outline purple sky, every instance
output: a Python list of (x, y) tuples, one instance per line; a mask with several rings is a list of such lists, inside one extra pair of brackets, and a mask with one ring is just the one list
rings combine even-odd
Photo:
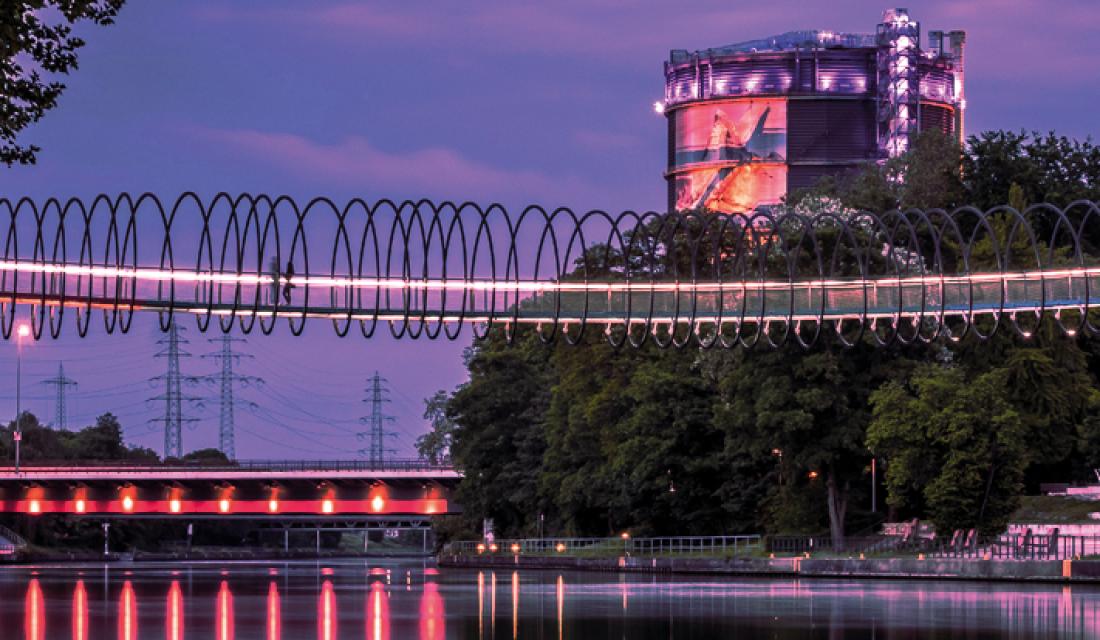
[[(191, 0), (184, 2), (131, 2), (114, 27), (84, 31), (89, 41), (62, 103), (23, 138), (44, 147), (38, 166), (0, 171), (0, 192), (9, 196), (83, 195), (147, 190), (171, 198), (182, 190), (285, 193), (300, 197), (447, 198), (618, 210), (663, 206), (664, 121), (651, 111), (662, 92), (661, 65), (670, 48), (699, 49), (801, 28), (871, 32), (886, 5), (876, 2), (679, 2), (596, 0), (397, 3)], [(376, 369), (390, 379), (401, 453), (408, 455), (416, 435), (424, 430), (420, 400), (438, 388), (452, 388), (464, 380), (460, 343), (337, 339), (326, 324), (316, 323), (298, 340), (281, 328), (274, 337), (250, 337), (243, 371), (267, 378), (268, 386), (239, 393), (264, 407), (265, 415), (239, 414), (238, 457), (352, 457), (363, 444), (347, 434), (366, 407), (361, 402), (367, 377)], [(1100, 92), (1100, 43), (1092, 32), (1100, 20), (1100, 6), (1091, 0), (956, 0), (909, 7), (924, 29), (968, 30), (968, 129), (1053, 129), (1076, 138), (1092, 135)], [(70, 398), (70, 421), (81, 426), (106, 409), (121, 415), (129, 440), (160, 450), (163, 437), (145, 423), (164, 409), (142, 401), (158, 392), (143, 380), (163, 371), (163, 361), (151, 362), (156, 336), (149, 322), (135, 325), (132, 335), (76, 340), (70, 323), (64, 340), (27, 346), (24, 385), (27, 408), (50, 418), (53, 400), (40, 382), (62, 361), (81, 387)], [(211, 398), (183, 439), (185, 450), (217, 444), (216, 388), (208, 385), (192, 391)], [(14, 348), (0, 350), (0, 414), (14, 411)], [(215, 363), (192, 358), (182, 364), (186, 374), (212, 373)], [(192, 327), (190, 350), (197, 355), (213, 349)]]

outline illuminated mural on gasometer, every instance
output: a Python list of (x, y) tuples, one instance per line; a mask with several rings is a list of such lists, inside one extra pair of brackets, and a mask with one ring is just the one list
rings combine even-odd
[(674, 112), (674, 155), (672, 171), (674, 175), (677, 210), (704, 208), (712, 211), (729, 212), (750, 211), (758, 206), (779, 203), (786, 191), (787, 176), (786, 159), (786, 139), (787, 105), (785, 100), (751, 100), (693, 105)]

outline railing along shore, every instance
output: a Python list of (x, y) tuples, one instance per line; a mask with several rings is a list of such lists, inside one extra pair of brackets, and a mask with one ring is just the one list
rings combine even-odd
[(583, 538), (498, 539), (493, 541), (457, 541), (446, 544), (443, 549), (444, 555), (478, 555), (609, 556), (613, 555), (666, 556), (683, 555), (725, 557), (748, 556), (803, 556), (808, 555), (887, 556), (993, 560), (1068, 560), (1100, 556), (1100, 536), (1003, 534), (987, 541), (922, 538), (910, 540), (897, 536), (876, 535), (845, 538), (843, 545), (835, 545), (829, 536), (764, 535)]

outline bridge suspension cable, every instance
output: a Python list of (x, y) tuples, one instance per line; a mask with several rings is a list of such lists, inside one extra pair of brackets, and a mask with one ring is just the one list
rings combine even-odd
[(467, 324), (480, 339), (496, 326), (511, 340), (521, 325), (529, 325), (543, 341), (578, 342), (594, 325), (616, 346), (654, 341), (660, 346), (776, 346), (793, 341), (807, 347), (828, 336), (850, 346), (868, 335), (879, 345), (976, 335), (983, 340), (1005, 324), (1026, 338), (1047, 318), (1067, 334), (1098, 331), (1090, 316), (1100, 284), (1100, 206), (1083, 200), (1062, 208), (1042, 204), (1020, 211), (1010, 208), (868, 212), (775, 210), (743, 215), (577, 212), (532, 206), (512, 214), (499, 205), (351, 200), (342, 204), (322, 197), (301, 204), (288, 197), (220, 194), (208, 200), (189, 192), (167, 202), (151, 194), (44, 200), (0, 198), (0, 221), (8, 223), (0, 265), (0, 334), (10, 337), (20, 308), (28, 315), (35, 337), (60, 336), (67, 313), (82, 337), (91, 329), (93, 309), (101, 311), (105, 332), (127, 332), (137, 311), (157, 312), (162, 331), (181, 316), (194, 316), (198, 329), (271, 333), (281, 319), (298, 336), (309, 319), (327, 319), (342, 337), (356, 325), (369, 338), (384, 324), (396, 338), (457, 339)]

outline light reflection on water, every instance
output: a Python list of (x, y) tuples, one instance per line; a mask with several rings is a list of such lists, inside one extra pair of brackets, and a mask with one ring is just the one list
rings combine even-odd
[(125, 580), (119, 597), (118, 610), (118, 640), (138, 640), (137, 598), (131, 580)]
[(184, 640), (184, 612), (183, 597), (178, 580), (172, 580), (167, 597), (166, 622), (166, 634), (167, 640)]
[(267, 634), (266, 636), (267, 640), (280, 640), (282, 631), (281, 618), (281, 601), (276, 583), (273, 581), (269, 583), (266, 607), (267, 616), (266, 623)]
[(87, 593), (83, 580), (77, 580), (73, 593), (73, 640), (87, 640), (88, 636), (88, 624)]
[(278, 640), (363, 638), (374, 640), (469, 638), (487, 639), (682, 638), (812, 638), (1041, 637), (1100, 637), (1100, 586), (997, 583), (696, 578), (609, 573), (437, 570), (423, 562), (343, 562), (147, 564), (123, 567), (94, 565), (13, 567), (0, 571), (0, 637), (8, 638), (21, 627), (25, 640), (154, 639)]

